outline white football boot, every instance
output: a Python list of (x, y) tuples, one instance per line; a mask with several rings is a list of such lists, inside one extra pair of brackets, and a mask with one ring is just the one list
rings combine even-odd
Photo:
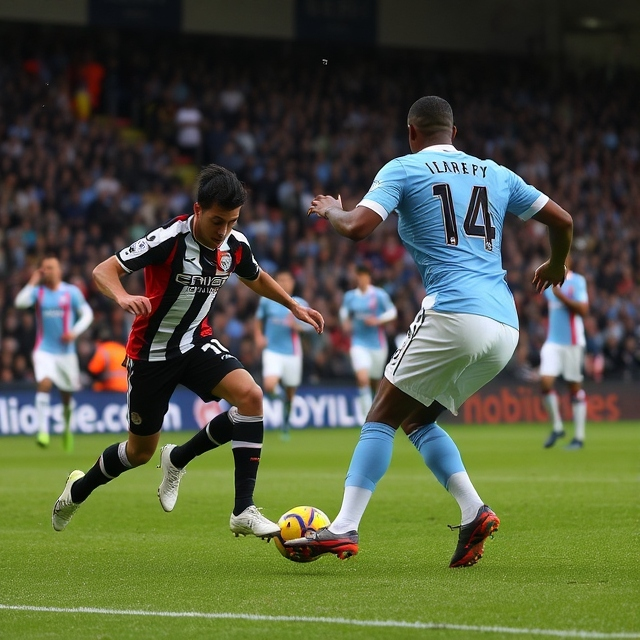
[(74, 482), (85, 476), (84, 472), (78, 470), (74, 470), (69, 474), (63, 491), (53, 507), (52, 516), (52, 525), (55, 531), (61, 531), (65, 529), (74, 514), (81, 504), (72, 503), (71, 494), (71, 488)]
[(262, 538), (271, 538), (280, 532), (280, 528), (276, 523), (272, 522), (262, 515), (259, 510), (254, 504), (245, 509), (242, 513), (236, 516), (232, 513), (230, 519), (230, 530), (234, 533), (237, 538), (240, 535), (252, 535)]
[(170, 452), (177, 446), (174, 444), (168, 444), (161, 448), (161, 459), (158, 468), (162, 468), (163, 478), (157, 492), (162, 507), (166, 512), (170, 512), (174, 509), (178, 496), (179, 485), (182, 477), (186, 472), (185, 468), (179, 469), (170, 461)]

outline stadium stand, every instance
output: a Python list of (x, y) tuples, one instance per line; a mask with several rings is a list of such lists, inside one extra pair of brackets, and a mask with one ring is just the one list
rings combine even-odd
[[(115, 42), (108, 31), (18, 25), (5, 31), (0, 56), (0, 302), (2, 306), (0, 384), (32, 381), (30, 359), (34, 330), (32, 316), (12, 308), (13, 299), (44, 252), (56, 251), (66, 268), (65, 279), (80, 286), (95, 312), (94, 333), (107, 326), (116, 340), (126, 340), (130, 319), (95, 290), (90, 277), (94, 265), (148, 230), (191, 208), (191, 184), (201, 163), (216, 162), (236, 171), (252, 192), (238, 227), (247, 235), (258, 259), (266, 268), (287, 267), (294, 272), (303, 298), (324, 314), (327, 324), (323, 336), (312, 336), (306, 352), (305, 378), (308, 383), (351, 377), (347, 340), (337, 321), (342, 292), (352, 287), (355, 264), (364, 261), (372, 268), (375, 282), (387, 288), (398, 308), (398, 320), (388, 328), (390, 342), (408, 327), (424, 294), (415, 268), (394, 236), (391, 219), (369, 239), (356, 245), (329, 232), (325, 221), (305, 217), (313, 193), (341, 193), (345, 205), (355, 205), (383, 163), (407, 151), (404, 108), (420, 95), (437, 94), (449, 99), (457, 116), (458, 146), (475, 155), (490, 157), (515, 170), (571, 212), (575, 220), (574, 266), (589, 282), (590, 301), (586, 371), (588, 379), (640, 379), (640, 133), (638, 85), (624, 68), (560, 69), (556, 64), (495, 56), (437, 54), (426, 52), (336, 47), (327, 66), (311, 45), (250, 40), (138, 33)], [(529, 284), (534, 269), (543, 259), (542, 225), (512, 222), (505, 236), (503, 253), (520, 314), (521, 343), (508, 374), (534, 379), (538, 356), (545, 334), (545, 303)], [(252, 346), (250, 326), (257, 303), (252, 292), (231, 282), (221, 290), (213, 318), (214, 333), (257, 375), (260, 357)], [(80, 356), (88, 359), (93, 347), (87, 338), (79, 343)], [(142, 279), (132, 276), (127, 287), (142, 291)]]

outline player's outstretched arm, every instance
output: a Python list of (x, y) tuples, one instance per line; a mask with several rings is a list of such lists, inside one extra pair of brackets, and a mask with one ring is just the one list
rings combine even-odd
[(259, 295), (273, 300), (281, 304), (290, 310), (296, 318), (311, 325), (315, 329), (317, 333), (322, 333), (324, 328), (324, 320), (321, 314), (316, 310), (300, 305), (289, 295), (284, 290), (269, 274), (262, 270), (254, 281), (240, 278), (242, 282), (252, 290)]
[(571, 247), (573, 228), (573, 221), (569, 213), (550, 199), (541, 210), (531, 218), (545, 224), (548, 228), (551, 257), (536, 270), (532, 282), (537, 291), (541, 292), (548, 287), (563, 284), (566, 276), (566, 270), (565, 262)]
[(98, 288), (103, 294), (112, 299), (123, 309), (135, 315), (148, 315), (151, 311), (151, 302), (147, 297), (130, 295), (124, 288), (120, 279), (127, 273), (115, 256), (112, 256), (96, 266), (93, 271), (93, 278)]
[(372, 233), (375, 228), (383, 221), (377, 213), (365, 206), (358, 206), (350, 211), (345, 211), (342, 207), (342, 201), (327, 195), (319, 195), (314, 198), (306, 215), (314, 213), (323, 218), (327, 219), (339, 234), (356, 241), (362, 240)]

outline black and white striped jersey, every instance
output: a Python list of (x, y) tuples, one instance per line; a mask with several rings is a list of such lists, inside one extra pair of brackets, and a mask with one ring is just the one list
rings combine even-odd
[(151, 302), (152, 310), (148, 316), (136, 316), (127, 342), (127, 355), (133, 360), (163, 361), (176, 357), (209, 340), (212, 332), (208, 317), (219, 289), (233, 272), (244, 279), (253, 280), (258, 277), (260, 270), (247, 239), (242, 233), (233, 230), (222, 245), (216, 250), (208, 249), (195, 240), (191, 230), (193, 215), (179, 216), (117, 253), (116, 258), (128, 273), (144, 268), (145, 294)]

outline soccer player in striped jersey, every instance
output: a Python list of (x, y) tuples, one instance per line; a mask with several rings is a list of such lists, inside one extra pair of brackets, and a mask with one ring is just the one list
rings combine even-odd
[(388, 293), (383, 289), (372, 285), (371, 270), (365, 265), (357, 265), (356, 270), (357, 287), (345, 293), (339, 314), (343, 328), (351, 335), (350, 358), (356, 377), (361, 411), (363, 416), (367, 415), (373, 400), (373, 395), (377, 389), (387, 361), (388, 353), (388, 344), (383, 325), (397, 318), (397, 310)]
[[(273, 301), (263, 297), (260, 301), (256, 312), (254, 338), (258, 348), (263, 349), (262, 362), (263, 388), (268, 397), (276, 399), (279, 385), (284, 386), (284, 408), (281, 429), (282, 439), (288, 440), (290, 436), (290, 413), (296, 390), (302, 381), (303, 357), (300, 333), (313, 329), (309, 325), (296, 319), (289, 310)], [(308, 308), (308, 304), (304, 299), (293, 295), (296, 281), (290, 271), (280, 270), (275, 275), (276, 282), (300, 305)]]
[(52, 386), (56, 387), (60, 392), (63, 408), (63, 448), (69, 452), (73, 450), (73, 436), (71, 428), (72, 412), (72, 393), (80, 389), (80, 372), (75, 342), (78, 336), (90, 326), (93, 320), (93, 313), (79, 288), (62, 280), (62, 268), (57, 256), (46, 256), (15, 299), (15, 306), (22, 309), (35, 307), (36, 327), (36, 341), (33, 352), (33, 364), (37, 387), (35, 401), (38, 429), (37, 444), (46, 448), (50, 443), (49, 423)]
[[(163, 476), (157, 493), (163, 510), (172, 511), (176, 503), (179, 485), (187, 464), (197, 456), (230, 442), (235, 464), (235, 502), (228, 525), (234, 534), (269, 538), (279, 532), (279, 526), (262, 515), (255, 505), (253, 497), (263, 440), (263, 398), (261, 389), (235, 356), (213, 336), (208, 318), (219, 289), (234, 272), (250, 289), (283, 305), (298, 319), (309, 324), (320, 333), (325, 325), (321, 314), (296, 302), (257, 264), (246, 237), (234, 228), (247, 195), (243, 185), (233, 173), (218, 165), (208, 165), (199, 174), (194, 214), (179, 216), (98, 265), (93, 273), (97, 287), (123, 308), (135, 315), (127, 346), (129, 432), (127, 441), (110, 445), (88, 472), (73, 471), (53, 509), (52, 524), (57, 532), (64, 529), (78, 508), (96, 488), (109, 482), (123, 473), (148, 462), (156, 450), (164, 417), (172, 394), (178, 384), (184, 385), (206, 402), (223, 398), (232, 406), (229, 410), (217, 416), (184, 445), (167, 444), (162, 448), (160, 462)], [(129, 294), (123, 286), (120, 278), (144, 268), (145, 295)]]
[[(540, 381), (544, 404), (552, 422), (552, 431), (544, 444), (545, 449), (552, 447), (558, 439), (565, 435), (557, 394), (554, 388), (556, 378), (561, 375), (569, 387), (574, 423), (574, 437), (565, 448), (571, 450), (581, 449), (584, 445), (587, 407), (586, 395), (582, 387), (584, 354), (586, 342), (583, 318), (588, 314), (588, 294), (586, 279), (569, 268), (564, 284), (545, 289), (544, 295), (548, 303), (548, 327), (547, 336), (540, 353)], [(566, 262), (570, 268), (570, 260)]]
[(438, 480), (457, 501), (461, 512), (458, 543), (448, 566), (453, 568), (473, 565), (483, 556), (485, 540), (499, 527), (499, 517), (482, 501), (467, 473), (455, 443), (435, 421), (446, 408), (455, 414), (462, 403), (503, 369), (512, 356), (518, 340), (518, 319), (513, 297), (507, 285), (501, 257), (501, 239), (507, 211), (524, 221), (533, 218), (549, 227), (550, 258), (535, 271), (532, 282), (537, 292), (564, 282), (566, 272), (565, 261), (571, 246), (573, 223), (569, 213), (506, 168), (490, 160), (479, 159), (456, 149), (452, 143), (457, 132), (450, 103), (434, 95), (417, 100), (409, 110), (407, 122), (411, 154), (391, 160), (379, 171), (368, 193), (353, 210), (345, 211), (339, 198), (323, 195), (315, 196), (309, 211), (327, 219), (337, 232), (356, 241), (365, 238), (396, 210), (399, 236), (420, 272), (426, 295), (406, 338), (388, 364), (354, 452), (347, 475), (341, 511), (329, 527), (288, 543), (289, 547), (303, 544), (315, 553), (332, 552), (343, 558), (358, 552), (358, 526), (378, 481), (389, 467), (396, 429), (401, 426)]

